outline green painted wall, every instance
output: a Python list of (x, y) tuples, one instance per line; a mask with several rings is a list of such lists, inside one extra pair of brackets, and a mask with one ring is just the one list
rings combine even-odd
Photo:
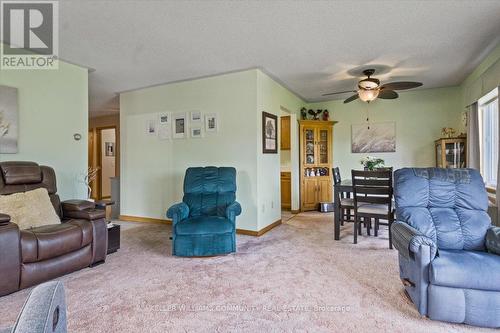
[[(278, 116), (278, 127), (279, 125), (279, 116), (283, 114), (282, 107), (294, 113), (298, 112), (304, 101), (292, 93), (263, 72), (258, 69), (257, 74), (257, 113), (257, 133), (258, 145), (257, 149), (258, 153), (257, 163), (258, 175), (258, 182), (257, 186), (258, 190), (259, 224), (259, 230), (281, 218), (280, 177), (280, 162), (279, 139), (278, 142), (278, 154), (262, 154), (262, 111), (274, 114)], [(294, 157), (291, 170), (292, 176), (292, 188), (293, 195), (292, 200), (298, 206), (293, 208), (298, 209), (299, 172), (298, 155), (298, 141), (297, 132), (295, 132), (292, 138), (292, 153)], [(296, 128), (296, 122), (292, 126)]]
[[(380, 157), (386, 161), (386, 165), (398, 168), (409, 166), (422, 167), (435, 166), (434, 141), (441, 136), (441, 128), (446, 127), (461, 128), (460, 115), (462, 110), (461, 103), (461, 91), (459, 87), (444, 88), (401, 92), (400, 98), (393, 100), (376, 100), (369, 104), (363, 102), (359, 100), (346, 104), (341, 100), (308, 104), (307, 108), (320, 109), (328, 109), (332, 120), (339, 121), (334, 127), (333, 157), (335, 166), (339, 166), (343, 177), (350, 177), (350, 169), (361, 169), (360, 159), (368, 155)], [(371, 122), (396, 122), (396, 153), (373, 153), (367, 154), (351, 153), (351, 125), (365, 123), (368, 114)]]
[[(281, 218), (280, 199), (280, 154), (262, 154), (262, 111), (280, 115), (282, 106), (295, 112), (304, 102), (258, 69), (229, 74), (148, 88), (121, 94), (120, 98), (121, 152), (121, 215), (157, 218), (165, 218), (165, 213), (169, 206), (182, 200), (183, 193), (182, 188), (185, 170), (191, 166), (233, 166), (238, 170), (237, 183), (238, 187), (237, 200), (242, 204), (243, 213), (237, 220), (237, 228), (257, 231)], [(145, 133), (147, 120), (155, 117), (158, 112), (167, 111), (188, 113), (194, 110), (218, 114), (219, 126), (219, 133), (206, 133), (203, 139), (181, 139), (161, 140), (156, 136), (150, 136)]]
[[(88, 97), (88, 70), (74, 65), (65, 63), (61, 61), (58, 70), (6, 70), (0, 71), (0, 85), (4, 85), (18, 88), (19, 122), (19, 138), (18, 142), (19, 154), (0, 154), (0, 161), (15, 160), (35, 161), (40, 164), (48, 165), (54, 168), (57, 175), (58, 191), (62, 199), (79, 198), (86, 198), (86, 187), (80, 182), (81, 176), (87, 171)], [(81, 141), (76, 141), (72, 138), (74, 133), (80, 133), (82, 137)]]
[[(242, 214), (237, 220), (237, 228), (257, 231), (257, 134), (256, 110), (257, 90), (257, 75), (255, 69), (242, 72), (160, 86), (120, 94), (121, 162), (121, 214), (164, 219), (166, 211), (171, 205), (182, 200), (184, 172), (187, 168), (193, 166), (234, 166), (237, 170), (237, 200), (242, 204), (243, 210)], [(156, 113), (166, 111), (188, 113), (196, 110), (205, 113), (218, 113), (219, 132), (205, 134), (204, 138), (198, 139), (193, 138), (164, 140), (146, 134), (146, 120), (156, 117)]]

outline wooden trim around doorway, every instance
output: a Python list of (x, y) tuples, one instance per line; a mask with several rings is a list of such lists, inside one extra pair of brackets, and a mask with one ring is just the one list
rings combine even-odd
[(117, 166), (119, 162), (117, 159), (117, 151), (116, 153), (117, 145), (117, 137), (118, 133), (117, 130), (117, 126), (111, 126), (95, 127), (96, 135), (96, 161), (97, 161), (96, 165), (100, 167), (97, 174), (96, 183), (97, 183), (98, 199), (106, 199), (102, 195), (102, 136), (101, 131), (108, 129), (114, 129), (115, 131), (115, 175), (117, 175)]

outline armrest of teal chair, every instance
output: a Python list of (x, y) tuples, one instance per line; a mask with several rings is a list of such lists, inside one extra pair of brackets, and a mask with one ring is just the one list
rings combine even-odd
[(241, 205), (237, 202), (235, 201), (226, 208), (226, 218), (228, 218), (234, 225), (235, 223), (235, 218), (241, 214), (242, 208), (241, 210)]
[(489, 252), (495, 254), (500, 255), (500, 227), (490, 227), (487, 232), (486, 237), (486, 246)]
[(174, 225), (181, 221), (185, 219), (189, 216), (189, 208), (187, 204), (183, 202), (174, 205), (169, 208), (167, 212), (167, 217), (171, 219), (172, 219), (172, 224)]
[(406, 290), (420, 313), (424, 316), (427, 312), (427, 289), (429, 285), (429, 268), (430, 264), (437, 254), (437, 247), (434, 241), (406, 223), (398, 221), (392, 225), (392, 234), (394, 247), (398, 250), (400, 258), (400, 277)]

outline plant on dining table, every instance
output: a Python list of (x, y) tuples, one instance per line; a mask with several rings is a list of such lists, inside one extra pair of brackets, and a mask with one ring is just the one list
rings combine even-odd
[(367, 157), (363, 157), (360, 161), (360, 163), (364, 166), (365, 170), (369, 170), (371, 171), (378, 168), (384, 167), (384, 165), (385, 161), (383, 159), (370, 156), (365, 156)]

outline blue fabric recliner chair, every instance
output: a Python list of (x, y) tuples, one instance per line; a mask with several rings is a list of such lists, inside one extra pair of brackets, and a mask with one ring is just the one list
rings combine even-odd
[(434, 320), (496, 328), (500, 328), (500, 228), (491, 226), (491, 220), (487, 213), (488, 199), (483, 180), (478, 171), (471, 169), (406, 168), (395, 171), (395, 196), (397, 220), (392, 227), (393, 244), (399, 252), (400, 277), (408, 294), (420, 313)]
[(170, 207), (167, 212), (167, 217), (172, 219), (172, 235), (173, 245), (172, 254), (178, 256), (210, 256), (230, 253), (236, 251), (236, 229), (235, 224), (236, 216), (241, 215), (241, 206), (236, 200), (236, 170), (231, 167), (197, 167), (187, 169), (184, 181), (184, 193), (183, 202)]

